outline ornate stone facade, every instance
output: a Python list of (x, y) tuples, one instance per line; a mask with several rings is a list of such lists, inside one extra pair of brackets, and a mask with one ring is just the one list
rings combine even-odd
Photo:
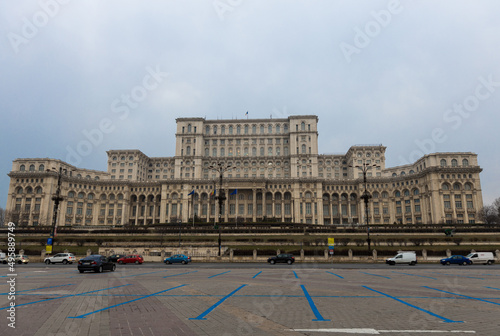
[(175, 157), (149, 157), (138, 150), (109, 150), (107, 172), (82, 169), (54, 159), (15, 159), (9, 175), (11, 179), (7, 204), (8, 219), (18, 222), (22, 225), (48, 225), (52, 224), (53, 204), (52, 198), (57, 187), (58, 173), (62, 167), (61, 194), (64, 198), (60, 206), (58, 225), (97, 226), (143, 225), (176, 221), (192, 221), (194, 212), (196, 221), (213, 222), (218, 216), (218, 207), (212, 193), (220, 194), (219, 173), (209, 167), (219, 164), (232, 167), (224, 173), (222, 189), (227, 197), (224, 203), (222, 217), (225, 222), (259, 222), (264, 220), (331, 225), (353, 225), (366, 222), (364, 204), (360, 197), (364, 191), (363, 175), (360, 166), (369, 165), (371, 169), (367, 170), (367, 190), (371, 197), (369, 204), (369, 224), (416, 223), (476, 223), (477, 212), (483, 206), (477, 155), (469, 152), (435, 153), (424, 156), (412, 164), (389, 168), (385, 167), (385, 147), (381, 145), (355, 145), (343, 154), (318, 154), (318, 116), (307, 115), (276, 119), (208, 120), (201, 118), (178, 118), (177, 123)]

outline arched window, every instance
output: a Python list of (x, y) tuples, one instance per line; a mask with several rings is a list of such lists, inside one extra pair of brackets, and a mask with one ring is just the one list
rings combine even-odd
[(188, 128), (188, 133), (191, 133), (192, 129), (192, 128), (191, 124), (188, 124), (187, 130)]
[(395, 197), (401, 197), (401, 195), (400, 191), (396, 191), (395, 193)]
[(23, 188), (19, 187), (17, 190), (17, 194), (22, 194), (23, 192)]
[(260, 147), (260, 156), (264, 156), (265, 153), (263, 152), (265, 151), (264, 148), (265, 147)]
[(45, 171), (45, 169), (44, 164), (42, 164), (40, 165), (38, 170), (41, 171)]
[(302, 144), (301, 148), (301, 152), (302, 154), (306, 154), (306, 145), (304, 144)]
[(109, 200), (115, 200), (115, 195), (114, 194), (110, 194), (109, 196)]
[(217, 126), (214, 126), (213, 129), (213, 134), (217, 134)]
[(272, 156), (273, 154), (273, 148), (272, 147), (268, 147), (268, 156)]
[(42, 194), (43, 191), (41, 187), (37, 187), (35, 190), (35, 193), (38, 194)]
[(68, 198), (74, 198), (75, 197), (75, 193), (73, 191), (69, 191), (71, 192), (68, 192)]
[(254, 146), (252, 149), (252, 156), (256, 156), (257, 154), (257, 150)]
[(226, 128), (223, 124), (223, 126), (221, 126), (221, 135), (225, 135)]
[(252, 125), (252, 134), (256, 134), (256, 125)]
[(188, 146), (186, 148), (186, 155), (191, 155), (191, 148), (192, 147)]
[(244, 128), (244, 134), (248, 134), (249, 130), (249, 126), (247, 125), (245, 125)]
[(117, 198), (119, 199), (117, 200), (123, 200), (124, 197), (123, 194), (119, 193), (121, 194), (118, 194)]
[(453, 190), (461, 190), (461, 186), (460, 183), (455, 183), (453, 186)]
[(397, 174), (396, 173), (392, 173), (392, 177), (397, 177)]
[(241, 127), (239, 124), (236, 129), (237, 134), (241, 134)]
[(31, 166), (30, 164), (29, 171), (35, 171), (35, 165), (32, 164)]
[(457, 167), (458, 165), (458, 161), (456, 159), (452, 159), (451, 163), (452, 167)]
[(312, 198), (311, 197), (311, 192), (306, 192), (305, 194), (305, 198), (308, 199)]
[(448, 183), (444, 183), (442, 186), (442, 189), (445, 190), (450, 190), (450, 187)]
[(233, 133), (233, 126), (231, 126), (233, 125), (229, 126), (229, 134), (232, 135)]
[(21, 165), (20, 167), (20, 171), (25, 171), (25, 165)]
[(372, 195), (372, 196), (374, 199), (378, 199), (379, 197), (379, 193), (378, 192), (374, 192)]
[(467, 159), (463, 159), (462, 162), (462, 166), (464, 167), (468, 167), (469, 165), (469, 161)]
[(404, 192), (404, 196), (409, 196), (410, 194), (409, 190), (405, 189)]
[(280, 131), (280, 125), (276, 125), (276, 133), (278, 133), (279, 135)]
[(79, 192), (81, 193), (78, 193), (78, 197), (79, 199), (83, 199), (85, 196), (85, 194), (83, 192)]
[(33, 193), (33, 191), (32, 187), (27, 187), (26, 189), (26, 193), (29, 194)]
[(464, 189), (467, 190), (472, 190), (472, 184), (468, 182), (464, 185)]
[(94, 194), (93, 193), (89, 193), (87, 196), (88, 201), (89, 200), (93, 200), (94, 198)]
[(388, 196), (388, 192), (384, 191), (383, 193), (382, 191), (382, 198), (385, 198), (383, 199), (388, 198), (389, 194)]
[(419, 189), (414, 189), (413, 191), (413, 195), (416, 195), (414, 196), (419, 195)]
[(206, 127), (205, 133), (208, 135), (210, 132), (210, 128), (211, 127), (207, 126)]
[(106, 200), (106, 196), (107, 195), (103, 194), (100, 196), (100, 200)]
[(272, 134), (272, 125), (269, 124), (268, 127), (268, 134)]
[(440, 163), (441, 167), (446, 167), (447, 165), (447, 163), (445, 159), (441, 159)]
[(260, 127), (260, 134), (264, 134), (264, 127), (262, 124)]
[(302, 122), (301, 125), (301, 131), (305, 131), (305, 122)]

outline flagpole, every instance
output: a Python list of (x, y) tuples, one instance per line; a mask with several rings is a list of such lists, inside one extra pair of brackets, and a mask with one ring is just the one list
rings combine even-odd
[(192, 225), (194, 229), (194, 220), (195, 216), (194, 201), (194, 195), (195, 195), (193, 192), (192, 199), (193, 215), (193, 225)]

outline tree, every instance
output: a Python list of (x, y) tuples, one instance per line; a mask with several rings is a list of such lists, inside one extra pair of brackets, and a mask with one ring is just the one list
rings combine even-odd
[(6, 224), (5, 222), (6, 216), (6, 210), (1, 207), (0, 208), (0, 226), (2, 226)]
[(479, 219), (486, 224), (494, 224), (498, 222), (498, 212), (494, 205), (487, 205), (480, 209), (478, 213)]

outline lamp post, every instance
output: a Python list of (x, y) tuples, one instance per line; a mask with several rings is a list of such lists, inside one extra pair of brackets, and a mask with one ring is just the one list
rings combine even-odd
[(54, 243), (56, 229), (59, 204), (63, 199), (60, 195), (61, 183), (61, 179), (63, 171), (63, 167), (60, 167), (58, 172), (55, 168), (52, 168), (52, 170), (47, 170), (48, 172), (55, 171), (58, 173), (57, 185), (55, 196), (51, 197), (54, 202), (52, 225), (49, 238), (47, 242), (46, 250), (48, 253), (52, 253), (52, 250)]
[(371, 165), (367, 163), (364, 163), (360, 166), (354, 166), (357, 168), (361, 170), (363, 174), (364, 191), (362, 196), (359, 198), (363, 199), (365, 207), (365, 221), (367, 233), (367, 241), (368, 249), (369, 253), (371, 251), (371, 247), (370, 230), (368, 220), (368, 204), (369, 200), (371, 197), (367, 190), (367, 171), (377, 165)]
[(214, 165), (209, 166), (210, 169), (219, 173), (219, 193), (216, 197), (217, 200), (218, 198), (219, 207), (219, 211), (218, 228), (219, 232), (218, 241), (218, 255), (220, 258), (221, 254), (221, 237), (222, 209), (223, 203), (226, 199), (226, 198), (222, 190), (223, 174), (227, 171), (231, 169), (231, 164), (225, 165), (221, 164), (223, 163), (218, 163), (218, 164), (214, 166)]

